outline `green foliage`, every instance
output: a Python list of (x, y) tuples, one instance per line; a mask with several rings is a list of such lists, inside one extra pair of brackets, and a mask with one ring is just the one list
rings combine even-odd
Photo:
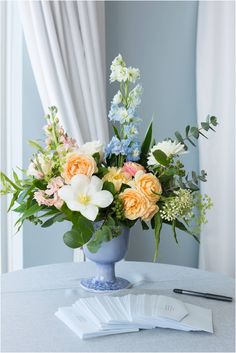
[(31, 146), (35, 148), (39, 151), (43, 153), (45, 152), (44, 148), (35, 140), (28, 140), (28, 142)]
[(196, 172), (192, 171), (192, 179), (189, 179), (189, 175), (185, 176), (185, 180), (180, 176), (177, 182), (177, 186), (178, 184), (180, 188), (185, 189), (189, 189), (193, 191), (197, 191), (200, 190), (199, 185), (199, 181), (205, 182), (207, 181), (206, 176), (207, 178), (207, 173), (203, 170), (201, 170), (201, 174), (199, 175), (196, 174)]
[(113, 213), (116, 220), (117, 219), (119, 221), (123, 221), (125, 219), (124, 212), (123, 204), (118, 195), (117, 193), (114, 197), (114, 199), (111, 210), (112, 210)]
[(113, 183), (108, 181), (105, 181), (103, 185), (103, 190), (106, 190), (112, 193), (112, 195), (115, 195), (116, 192), (115, 187)]
[(120, 140), (121, 140), (121, 138), (119, 134), (118, 129), (117, 130), (116, 126), (112, 125), (113, 130), (116, 137)]
[(148, 230), (149, 228), (148, 224), (146, 222), (142, 220), (141, 221), (142, 229), (144, 230)]
[(69, 247), (74, 249), (82, 246), (88, 242), (91, 238), (94, 232), (93, 223), (81, 215), (78, 215), (76, 223), (73, 224), (72, 229), (64, 234), (63, 239), (65, 244)]
[(145, 166), (146, 166), (147, 160), (147, 155), (151, 146), (152, 140), (152, 133), (153, 127), (153, 123), (152, 120), (148, 128), (143, 142), (141, 146), (140, 163)]
[(164, 152), (158, 149), (153, 152), (153, 154), (154, 156), (157, 161), (157, 162), (166, 167), (169, 165), (170, 161), (170, 160)]
[(163, 220), (162, 222), (162, 220), (159, 212), (155, 214), (154, 219), (154, 230), (155, 248), (155, 252), (153, 261), (156, 262), (158, 255), (159, 246), (160, 240), (160, 235), (162, 227)]
[(90, 252), (95, 253), (99, 250), (100, 247), (103, 242), (107, 242), (120, 235), (121, 230), (120, 225), (117, 225), (112, 217), (108, 217), (103, 223), (95, 232), (92, 239), (91, 239), (87, 245), (88, 248)]
[(206, 131), (210, 130), (215, 131), (213, 127), (214, 125), (214, 127), (218, 125), (217, 118), (214, 116), (208, 116), (205, 122), (201, 122), (201, 126), (200, 128), (196, 127), (190, 127), (190, 125), (187, 126), (185, 130), (185, 136), (183, 137), (179, 131), (175, 132), (175, 136), (178, 141), (179, 142), (185, 145), (185, 148), (187, 151), (188, 147), (186, 143), (188, 141), (191, 145), (196, 146), (196, 144), (194, 140), (193, 142), (193, 137), (196, 141), (198, 139), (200, 135), (206, 138), (207, 138), (203, 132), (202, 130)]

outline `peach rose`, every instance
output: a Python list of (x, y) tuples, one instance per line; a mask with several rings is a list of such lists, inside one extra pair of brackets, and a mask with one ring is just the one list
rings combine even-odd
[(149, 201), (153, 202), (157, 202), (160, 198), (160, 195), (157, 195), (162, 193), (162, 188), (160, 183), (157, 177), (151, 173), (145, 173), (141, 171), (140, 171), (136, 173), (135, 178), (135, 185), (137, 188), (139, 190), (147, 197)]
[(108, 181), (113, 183), (115, 187), (115, 190), (118, 191), (120, 190), (122, 183), (127, 184), (128, 184), (132, 177), (131, 176), (129, 173), (125, 172), (120, 168), (113, 167), (109, 167), (108, 169), (108, 173), (104, 175), (105, 176), (101, 179), (104, 181)]
[(123, 203), (124, 209), (124, 214), (126, 218), (130, 220), (134, 220), (145, 215), (145, 213), (149, 205), (149, 202), (145, 196), (139, 191), (135, 189), (130, 188), (126, 188), (119, 196)]
[(92, 156), (84, 154), (79, 154), (75, 152), (68, 155), (67, 158), (64, 168), (63, 176), (64, 178), (66, 183), (69, 183), (72, 177), (78, 174), (83, 174), (89, 176), (90, 176), (96, 172), (97, 172), (97, 167), (95, 159)]
[(145, 171), (144, 167), (141, 165), (137, 163), (133, 162), (126, 162), (123, 167), (123, 171), (128, 173), (132, 176), (135, 176), (136, 173), (141, 170), (144, 171)]
[(145, 213), (142, 217), (142, 220), (146, 221), (150, 221), (155, 214), (159, 211), (159, 207), (154, 203), (150, 203), (150, 205), (147, 209)]

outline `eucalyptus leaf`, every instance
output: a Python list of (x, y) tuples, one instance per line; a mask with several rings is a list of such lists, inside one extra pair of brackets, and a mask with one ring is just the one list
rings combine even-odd
[(69, 247), (75, 249), (75, 248), (79, 248), (85, 244), (81, 238), (81, 233), (78, 231), (74, 229), (65, 233), (63, 237), (64, 243)]

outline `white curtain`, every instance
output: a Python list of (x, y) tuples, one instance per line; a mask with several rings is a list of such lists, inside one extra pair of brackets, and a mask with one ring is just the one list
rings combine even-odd
[(106, 115), (105, 88), (105, 28), (104, 1), (20, 1), (19, 4), (24, 32), (27, 46), (40, 97), (45, 111), (52, 105), (56, 105), (59, 109), (59, 114), (66, 129), (80, 144), (95, 138), (105, 142), (108, 140), (108, 127)]
[[(11, 176), (13, 167), (22, 166), (22, 30), (18, 11), (15, 2), (2, 1), (0, 4), (0, 170)], [(17, 234), (15, 224), (17, 218), (17, 214), (13, 212), (7, 213), (7, 211), (12, 195), (0, 197), (0, 227), (1, 249), (0, 272), (6, 272), (21, 269), (23, 266), (23, 248), (22, 229)], [(17, 174), (21, 177), (19, 169)]]
[(202, 191), (212, 197), (214, 205), (208, 216), (209, 222), (201, 235), (200, 256), (199, 264), (200, 268), (223, 273), (232, 276), (234, 275), (234, 255), (235, 243), (234, 225), (235, 211), (234, 207), (235, 183), (234, 170), (235, 157), (234, 153), (235, 137), (235, 108), (234, 104), (235, 74), (234, 50), (235, 44), (235, 25), (234, 20), (235, 12), (235, 2), (199, 1), (197, 41), (197, 98), (198, 120), (201, 121), (209, 114), (217, 116), (219, 120), (219, 125), (216, 129), (216, 133), (211, 133), (208, 140), (200, 139), (200, 168), (208, 170), (208, 183), (202, 186)]

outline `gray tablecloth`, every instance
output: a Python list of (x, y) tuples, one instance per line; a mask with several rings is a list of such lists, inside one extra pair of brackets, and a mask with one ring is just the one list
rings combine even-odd
[(2, 351), (35, 352), (41, 351), (48, 352), (62, 351), (93, 352), (154, 352), (167, 351), (172, 352), (201, 351), (234, 351), (234, 303), (229, 303), (175, 294), (171, 291), (175, 288), (182, 288), (234, 296), (234, 280), (225, 276), (189, 268), (167, 265), (136, 262), (122, 262), (117, 265), (117, 274), (130, 280), (135, 286), (127, 291), (162, 294), (174, 296), (184, 301), (212, 309), (213, 313), (214, 334), (202, 332), (186, 332), (168, 329), (157, 328), (152, 330), (144, 330), (137, 332), (97, 338), (85, 341), (81, 340), (60, 321), (53, 315), (58, 307), (72, 304), (78, 297), (92, 295), (78, 287), (78, 279), (90, 276), (94, 273), (94, 263), (73, 263), (59, 264), (36, 267), (10, 273), (2, 276)]

